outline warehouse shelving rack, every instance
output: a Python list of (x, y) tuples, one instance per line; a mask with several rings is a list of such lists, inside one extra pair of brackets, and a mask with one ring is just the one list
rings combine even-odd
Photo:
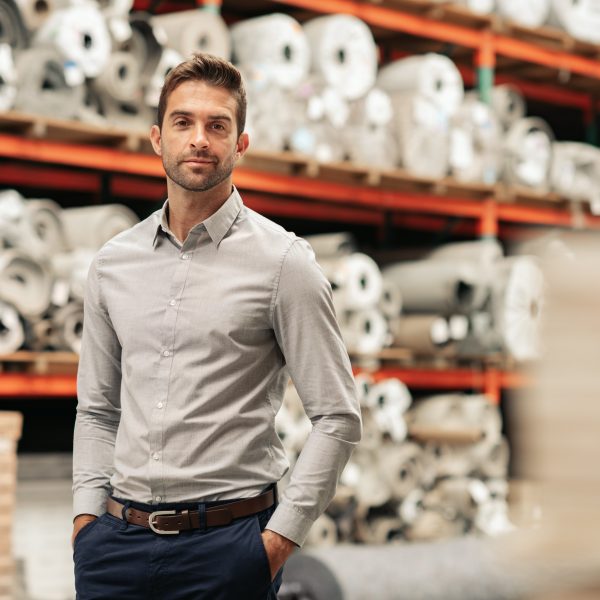
[[(301, 11), (304, 17), (335, 12), (354, 14), (372, 27), (384, 55), (390, 57), (418, 45), (420, 51), (448, 45), (456, 51), (458, 64), (467, 83), (477, 83), (483, 100), (487, 98), (494, 81), (515, 83), (528, 97), (581, 109), (589, 126), (589, 140), (597, 139), (597, 111), (600, 88), (600, 47), (572, 41), (568, 36), (501, 25), (494, 18), (475, 17), (456, 7), (436, 5), (426, 0), (289, 0), (245, 2), (238, 0), (199, 0), (197, 4), (239, 18), (286, 8)], [(420, 182), (401, 173), (385, 174), (339, 166), (326, 170), (290, 157), (270, 158), (278, 173), (252, 166), (260, 156), (255, 155), (235, 171), (235, 180), (248, 206), (270, 215), (374, 225), (384, 232), (394, 227), (441, 229), (450, 217), (465, 220), (461, 232), (491, 237), (508, 235), (511, 225), (533, 225), (600, 229), (600, 220), (580, 207), (571, 208), (551, 198), (537, 198), (533, 195), (506, 197), (503, 189), (481, 186), (474, 189), (451, 182)], [(148, 153), (138, 139), (123, 132), (93, 131), (83, 126), (40, 123), (39, 119), (0, 114), (0, 185), (95, 193), (102, 198), (116, 197), (158, 200), (166, 193), (160, 159)], [(525, 374), (483, 363), (467, 367), (384, 367), (376, 373), (376, 377), (396, 376), (415, 389), (471, 389), (485, 392), (497, 403), (502, 389), (522, 387), (530, 382)], [(76, 375), (3, 371), (0, 360), (0, 398), (31, 397), (75, 397)], [(161, 4), (161, 12), (176, 8), (190, 8), (190, 4)], [(149, 8), (148, 0), (136, 0), (135, 9)], [(407, 35), (405, 42), (397, 43), (396, 34)]]

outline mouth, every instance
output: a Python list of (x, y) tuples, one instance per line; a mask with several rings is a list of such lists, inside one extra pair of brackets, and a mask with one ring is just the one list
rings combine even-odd
[(188, 159), (183, 161), (184, 163), (195, 164), (212, 164), (216, 161), (205, 159)]

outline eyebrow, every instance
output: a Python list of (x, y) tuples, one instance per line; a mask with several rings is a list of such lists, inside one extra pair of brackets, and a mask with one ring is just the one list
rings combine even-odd
[[(169, 119), (172, 119), (180, 117), (188, 117), (190, 118), (194, 116), (193, 112), (182, 110), (176, 110), (169, 114)], [(232, 122), (232, 118), (225, 114), (217, 114), (213, 115), (209, 115), (208, 120), (221, 120), (225, 121)]]

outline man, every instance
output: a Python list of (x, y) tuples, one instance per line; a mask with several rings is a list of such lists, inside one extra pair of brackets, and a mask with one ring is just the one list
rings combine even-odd
[[(360, 435), (360, 415), (349, 361), (335, 320), (330, 288), (306, 242), (245, 207), (232, 182), (232, 169), (248, 147), (248, 135), (244, 131), (246, 100), (240, 74), (230, 63), (209, 55), (197, 55), (172, 70), (164, 84), (151, 141), (166, 170), (168, 198), (161, 210), (109, 242), (98, 252), (88, 275), (83, 340), (78, 377), (78, 402), (74, 441), (74, 546), (75, 580), (79, 599), (249, 600), (274, 598), (281, 581), (281, 568), (293, 549), (302, 544), (311, 525), (333, 496), (337, 479)], [(289, 466), (273, 425), (290, 374), (314, 426), (278, 505), (274, 487)]]

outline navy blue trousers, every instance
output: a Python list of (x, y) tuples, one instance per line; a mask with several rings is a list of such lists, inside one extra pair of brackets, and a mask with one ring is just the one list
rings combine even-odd
[[(272, 583), (268, 560), (261, 537), (261, 533), (273, 512), (274, 507), (251, 516), (238, 519), (226, 526), (183, 531), (176, 535), (161, 535), (141, 526), (130, 524), (107, 513), (85, 526), (76, 537), (74, 544), (75, 583), (78, 600), (276, 600), (282, 577), (282, 569)], [(171, 504), (149, 505), (131, 502), (129, 506), (147, 511), (178, 509), (198, 510), (199, 504)], [(220, 503), (205, 503), (205, 507)]]

